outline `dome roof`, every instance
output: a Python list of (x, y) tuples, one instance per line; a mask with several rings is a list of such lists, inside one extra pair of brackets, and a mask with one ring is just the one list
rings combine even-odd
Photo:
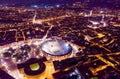
[(72, 51), (72, 47), (70, 46), (71, 45), (66, 42), (62, 40), (48, 40), (44, 42), (43, 42), (40, 47), (41, 47), (42, 51), (43, 51), (48, 54), (56, 56), (62, 56), (67, 54), (71, 52)]

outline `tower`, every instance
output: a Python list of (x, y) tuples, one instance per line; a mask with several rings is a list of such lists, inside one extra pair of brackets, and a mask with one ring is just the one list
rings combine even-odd
[(91, 10), (89, 16), (92, 16), (93, 12), (93, 10)]
[(35, 23), (36, 15), (37, 17), (37, 12), (35, 10), (35, 13), (33, 17), (32, 23), (34, 24)]

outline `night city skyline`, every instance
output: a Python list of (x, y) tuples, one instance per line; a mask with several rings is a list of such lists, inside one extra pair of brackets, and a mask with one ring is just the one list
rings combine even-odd
[(0, 0), (0, 79), (120, 79), (120, 0)]

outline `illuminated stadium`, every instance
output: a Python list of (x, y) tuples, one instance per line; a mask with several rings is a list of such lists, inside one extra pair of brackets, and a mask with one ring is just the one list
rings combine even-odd
[(66, 42), (62, 40), (48, 40), (44, 42), (43, 42), (40, 47), (41, 47), (42, 51), (43, 51), (48, 54), (55, 56), (61, 56), (71, 53), (72, 49), (72, 47)]

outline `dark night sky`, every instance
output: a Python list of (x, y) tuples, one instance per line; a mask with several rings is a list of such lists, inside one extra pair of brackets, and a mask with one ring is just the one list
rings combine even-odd
[[(17, 4), (47, 4), (45, 3), (49, 4), (53, 4), (64, 3), (69, 3), (79, 1), (89, 1), (87, 0), (0, 0), (0, 4), (14, 4), (12, 3)], [(120, 3), (120, 0), (89, 0), (92, 2), (99, 5), (100, 4), (106, 4), (106, 2), (111, 1), (111, 3), (113, 3), (117, 1), (119, 1)]]
[[(62, 2), (62, 3), (66, 2), (70, 2), (83, 1), (87, 1), (85, 0), (0, 0), (0, 3), (57, 3)], [(93, 0), (95, 1), (107, 1), (105, 0)], [(116, 0), (113, 0), (114, 1)], [(92, 1), (92, 0), (91, 0), (91, 1)], [(110, 0), (110, 1), (111, 1), (111, 0)]]
[(82, 1), (80, 0), (0, 0), (0, 3), (3, 4), (8, 3), (9, 4), (14, 3), (27, 4), (32, 4), (39, 3), (37, 4), (48, 3), (60, 3), (69, 2), (73, 1), (71, 2), (76, 1)]

